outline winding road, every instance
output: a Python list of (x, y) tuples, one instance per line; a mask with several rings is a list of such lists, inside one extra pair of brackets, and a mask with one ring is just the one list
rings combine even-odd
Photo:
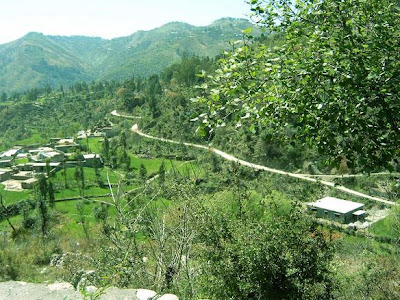
[[(332, 182), (317, 179), (313, 177), (308, 174), (300, 174), (292, 173), (284, 171), (277, 169), (270, 168), (265, 166), (256, 164), (243, 160), (239, 159), (232, 155), (217, 149), (203, 145), (177, 141), (153, 136), (144, 133), (140, 131), (138, 126), (139, 125), (135, 124), (131, 127), (131, 131), (136, 133), (146, 138), (174, 144), (182, 144), (186, 146), (191, 147), (202, 149), (213, 152), (214, 153), (229, 161), (232, 161), (237, 163), (254, 169), (287, 176), (311, 182), (318, 183), (351, 195), (390, 205), (398, 205), (397, 203), (381, 198), (372, 196), (341, 186), (336, 185)], [(133, 119), (139, 117), (128, 116), (119, 114), (115, 109), (111, 114), (118, 117)], [(331, 175), (324, 175), (327, 176), (333, 176)], [(317, 175), (320, 176), (325, 176), (323, 175)]]

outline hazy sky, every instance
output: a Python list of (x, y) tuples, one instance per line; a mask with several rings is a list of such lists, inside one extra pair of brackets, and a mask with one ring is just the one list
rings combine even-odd
[(153, 29), (171, 21), (181, 21), (196, 25), (208, 25), (213, 21), (222, 17), (246, 17), (250, 12), (249, 7), (244, 0), (0, 0), (0, 44), (17, 39), (32, 31), (39, 32), (49, 35), (75, 35), (98, 36), (105, 38), (110, 38), (130, 35), (136, 31)]

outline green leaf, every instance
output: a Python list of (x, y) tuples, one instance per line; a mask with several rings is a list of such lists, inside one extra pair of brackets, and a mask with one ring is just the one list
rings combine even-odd
[(248, 35), (252, 32), (252, 28), (247, 28), (243, 30), (242, 29), (243, 34)]

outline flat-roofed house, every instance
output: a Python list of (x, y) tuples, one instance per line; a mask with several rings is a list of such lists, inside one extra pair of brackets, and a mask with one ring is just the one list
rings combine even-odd
[(64, 154), (60, 151), (55, 150), (51, 151), (42, 151), (37, 154), (37, 160), (40, 161), (45, 161), (49, 159), (52, 162), (62, 162), (64, 159)]
[(104, 135), (108, 138), (114, 137), (118, 135), (119, 134), (119, 130), (115, 128), (111, 127), (104, 127), (100, 129), (100, 130), (104, 132)]
[(22, 152), (22, 149), (17, 147), (15, 148), (13, 148), (4, 152), (0, 154), (0, 158), (7, 158), (7, 157), (11, 158), (11, 157), (15, 158), (17, 155), (17, 154)]
[(75, 142), (73, 138), (61, 138), (63, 139), (59, 139), (56, 143), (52, 144), (52, 145), (56, 150), (61, 151), (65, 153), (70, 152), (76, 149), (76, 148), (80, 148), (80, 145)]
[[(31, 165), (34, 172), (40, 173), (44, 173), (46, 172), (47, 164), (45, 163), (32, 163)], [(56, 171), (61, 169), (61, 163), (59, 162), (51, 162), (48, 164), (51, 170), (55, 169)]]
[(33, 189), (36, 184), (37, 184), (38, 180), (37, 178), (31, 178), (27, 179), (21, 182), (21, 185), (23, 189)]
[(103, 166), (103, 162), (99, 154), (83, 154), (84, 161), (83, 165), (86, 167), (101, 167)]
[(315, 202), (309, 203), (307, 205), (310, 210), (315, 212), (317, 217), (326, 219), (334, 221), (345, 224), (358, 221), (359, 220), (363, 220), (367, 213), (363, 210), (364, 204), (356, 202), (349, 201), (332, 197), (325, 197)]
[(13, 170), (11, 169), (0, 169), (0, 182), (5, 181), (11, 178), (12, 174), (13, 174)]
[(14, 158), (4, 157), (6, 158), (0, 158), (0, 167), (11, 167), (12, 164), (14, 160)]
[(4, 152), (0, 153), (0, 167), (10, 167), (18, 153), (21, 153), (22, 149), (20, 148), (13, 148)]

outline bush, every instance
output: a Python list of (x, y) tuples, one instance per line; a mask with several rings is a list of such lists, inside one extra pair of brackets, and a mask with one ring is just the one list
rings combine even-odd
[(280, 298), (295, 299), (309, 298), (314, 299), (326, 299), (331, 297), (334, 282), (331, 264), (334, 248), (332, 244), (311, 220), (302, 215), (299, 208), (294, 205), (287, 213), (283, 213), (281, 208), (276, 209), (272, 206), (268, 214), (268, 218), (256, 219), (247, 218), (232, 220), (232, 217), (217, 210), (205, 210), (203, 221), (200, 226), (201, 230), (201, 239), (207, 247), (202, 254), (204, 260), (205, 276), (200, 280), (210, 293), (218, 299), (276, 299)]

